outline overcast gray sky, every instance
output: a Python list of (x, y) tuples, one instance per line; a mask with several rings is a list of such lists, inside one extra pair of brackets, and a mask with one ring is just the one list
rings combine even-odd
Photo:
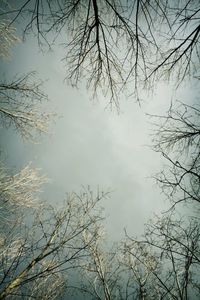
[(133, 98), (121, 100), (121, 114), (105, 109), (106, 103), (103, 98), (98, 101), (91, 101), (88, 91), (83, 88), (76, 89), (69, 86), (63, 81), (65, 76), (65, 67), (61, 60), (64, 55), (64, 49), (55, 47), (53, 52), (43, 53), (39, 50), (35, 39), (28, 38), (26, 42), (15, 47), (12, 60), (1, 65), (8, 77), (34, 70), (38, 71), (38, 77), (44, 80), (48, 79), (44, 84), (44, 90), (49, 96), (50, 100), (43, 108), (57, 113), (58, 117), (51, 127), (51, 134), (41, 137), (41, 143), (36, 145), (25, 143), (14, 133), (10, 130), (1, 130), (1, 141), (11, 167), (20, 168), (32, 161), (33, 165), (40, 168), (52, 181), (44, 187), (43, 197), (58, 206), (62, 201), (66, 192), (79, 191), (82, 185), (90, 185), (94, 190), (98, 187), (105, 190), (109, 189), (113, 191), (110, 196), (110, 200), (104, 202), (107, 216), (106, 227), (109, 239), (116, 240), (123, 235), (123, 228), (126, 227), (131, 234), (142, 234), (144, 224), (153, 214), (163, 210), (166, 205), (163, 197), (150, 176), (159, 171), (162, 162), (159, 154), (153, 152), (147, 145), (151, 144), (152, 125), (145, 112), (156, 114), (160, 113), (164, 114), (169, 106), (171, 99), (171, 88), (165, 84), (159, 86), (153, 97), (147, 97), (140, 108)]

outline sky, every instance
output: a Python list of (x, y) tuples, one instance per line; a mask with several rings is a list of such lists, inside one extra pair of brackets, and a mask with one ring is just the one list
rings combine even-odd
[[(51, 51), (46, 48), (42, 51), (38, 46), (36, 38), (31, 35), (26, 36), (26, 40), (16, 45), (12, 50), (12, 58), (8, 61), (0, 62), (0, 71), (8, 78), (36, 71), (37, 78), (44, 81), (42, 89), (49, 96), (49, 101), (42, 104), (42, 111), (57, 114), (52, 119), (48, 134), (42, 135), (37, 145), (22, 140), (20, 136), (10, 128), (0, 128), (1, 154), (1, 159), (5, 160), (5, 165), (11, 168), (11, 172), (16, 173), (29, 164), (37, 168), (41, 168), (40, 172), (49, 178), (49, 182), (44, 184), (40, 198), (57, 207), (62, 207), (66, 193), (74, 191), (78, 193), (84, 187), (90, 186), (91, 190), (110, 191), (110, 196), (101, 202), (105, 212), (106, 246), (110, 246), (112, 242), (117, 242), (124, 238), (124, 228), (130, 236), (139, 237), (144, 233), (145, 225), (149, 219), (154, 219), (155, 215), (167, 210), (170, 204), (161, 191), (152, 177), (164, 168), (166, 162), (162, 156), (152, 150), (153, 127), (153, 119), (148, 115), (166, 115), (172, 101), (179, 100), (190, 104), (195, 98), (196, 89), (181, 86), (176, 93), (171, 85), (160, 81), (152, 94), (143, 93), (143, 100), (139, 106), (133, 96), (119, 98), (120, 111), (110, 110), (108, 104), (109, 100), (100, 95), (98, 99), (91, 99), (91, 91), (84, 86), (84, 80), (80, 81), (78, 88), (70, 86), (66, 81), (67, 65), (62, 59), (66, 56), (65, 50), (61, 44), (66, 36), (59, 37)], [(72, 280), (79, 278), (76, 273), (72, 275)], [(186, 85), (191, 86), (187, 81)]]
[(41, 168), (41, 172), (50, 178), (50, 182), (43, 187), (41, 197), (56, 206), (60, 206), (67, 192), (80, 191), (82, 186), (90, 185), (92, 189), (111, 190), (110, 198), (103, 202), (107, 218), (105, 223), (108, 240), (117, 241), (124, 236), (124, 227), (132, 235), (141, 235), (144, 229), (144, 225), (153, 215), (166, 209), (168, 205), (155, 182), (151, 177), (161, 169), (163, 161), (159, 154), (154, 152), (150, 148), (152, 136), (152, 121), (145, 113), (164, 114), (169, 107), (172, 95), (172, 88), (162, 82), (158, 87), (153, 96), (147, 96), (144, 100), (141, 107), (136, 103), (133, 98), (121, 99), (120, 108), (120, 113), (106, 109), (106, 99), (100, 98), (96, 100), (90, 98), (89, 92), (83, 85), (79, 88), (73, 88), (64, 81), (66, 73), (65, 66), (62, 60), (64, 56), (64, 49), (58, 45), (51, 51), (43, 52), (39, 50), (36, 40), (31, 37), (27, 37), (26, 41), (17, 45), (13, 50), (13, 56), (10, 62), (1, 63), (1, 68), (7, 77), (23, 74), (33, 70), (37, 71), (38, 77), (44, 81), (44, 91), (49, 95), (49, 101), (43, 105), (43, 109), (57, 114), (51, 125), (49, 134), (42, 136), (39, 144), (32, 144), (24, 141), (15, 133), (11, 130), (0, 129), (3, 155), (10, 167), (18, 170), (25, 166), (31, 161), (33, 166)]

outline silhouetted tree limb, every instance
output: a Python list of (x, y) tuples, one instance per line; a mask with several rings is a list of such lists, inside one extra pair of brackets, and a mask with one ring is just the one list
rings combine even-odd
[(139, 100), (138, 89), (145, 86), (150, 87), (163, 76), (168, 79), (175, 75), (177, 86), (188, 76), (198, 76), (199, 58), (200, 9), (198, 1), (192, 1), (188, 0), (171, 2), (163, 0), (150, 1), (136, 0), (121, 1), (107, 0), (98, 1), (94, 0), (53, 1), (47, 0), (27, 0), (12, 9), (5, 8), (1, 14), (11, 19), (11, 25), (18, 21), (23, 17), (26, 21), (23, 29), (24, 35), (32, 30), (36, 34), (39, 44), (47, 43), (51, 45), (50, 36), (55, 38), (67, 29), (66, 41), (62, 41), (66, 47), (67, 77), (71, 83), (77, 85), (83, 77), (96, 95), (101, 91), (110, 98), (110, 104), (119, 107), (118, 99), (120, 94), (126, 87), (131, 90)]
[[(143, 299), (198, 299), (199, 295), (199, 284), (198, 276), (200, 265), (200, 241), (199, 222), (191, 219), (187, 220), (175, 218), (171, 215), (166, 215), (148, 223), (143, 240), (138, 240), (128, 237), (124, 248), (127, 267), (132, 268), (134, 276), (139, 285), (142, 285), (145, 292)], [(154, 287), (152, 291), (152, 286)]]
[(42, 114), (40, 104), (47, 100), (47, 96), (41, 91), (41, 82), (37, 82), (34, 80), (34, 73), (29, 73), (10, 82), (6, 81), (2, 81), (0, 84), (0, 119), (2, 126), (7, 127), (5, 128), (11, 127), (15, 130), (21, 135), (23, 139), (27, 139), (33, 141), (37, 141), (37, 135), (47, 132), (50, 120), (54, 115), (51, 113), (43, 113)]
[(179, 102), (172, 104), (166, 115), (162, 116), (152, 116), (160, 122), (155, 123), (156, 127), (153, 140), (154, 146), (154, 150), (160, 152), (165, 159), (167, 163), (163, 171), (156, 175), (155, 177), (162, 190), (168, 198), (172, 201), (173, 205), (172, 207), (178, 203), (200, 203), (200, 149), (199, 151), (200, 143), (200, 123), (199, 125), (200, 111), (198, 105), (190, 105)]
[(15, 33), (16, 29), (11, 25), (9, 24), (9, 20), (5, 20), (7, 19), (0, 21), (0, 59), (10, 59), (11, 56), (10, 51), (13, 46), (20, 41), (18, 37), (17, 37)]
[[(51, 293), (47, 293), (51, 298), (51, 294), (59, 295), (59, 289), (54, 291), (51, 288), (63, 288), (67, 284), (63, 281), (69, 271), (80, 267), (80, 261), (87, 256), (87, 248), (92, 246), (96, 239), (96, 226), (103, 219), (98, 208), (99, 202), (106, 194), (102, 193), (93, 194), (91, 190), (85, 189), (80, 195), (73, 193), (68, 196), (64, 205), (61, 209), (57, 210), (49, 205), (33, 212), (33, 216), (27, 225), (24, 224), (16, 229), (12, 228), (13, 232), (12, 235), (5, 235), (1, 234), (1, 245), (0, 249), (1, 253), (0, 274), (1, 274), (0, 293), (0, 299), (5, 299), (13, 296), (17, 299), (32, 297), (38, 298), (40, 294), (46, 300), (44, 290), (48, 284), (55, 280), (54, 284), (50, 289)], [(84, 237), (86, 231), (90, 231), (90, 236), (86, 243)], [(41, 286), (43, 291), (38, 290)], [(40, 283), (37, 287), (38, 282)]]

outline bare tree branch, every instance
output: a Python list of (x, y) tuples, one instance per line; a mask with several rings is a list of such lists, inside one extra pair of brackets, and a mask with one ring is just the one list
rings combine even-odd
[(37, 142), (37, 136), (42, 133), (46, 133), (49, 125), (50, 119), (56, 114), (48, 113), (42, 113), (40, 106), (41, 103), (47, 100), (47, 96), (41, 91), (41, 82), (33, 81), (34, 73), (32, 72), (16, 79), (11, 82), (4, 81), (0, 83), (0, 119), (2, 126), (7, 128), (12, 127), (21, 135), (23, 139), (27, 140), (31, 140), (33, 142)]

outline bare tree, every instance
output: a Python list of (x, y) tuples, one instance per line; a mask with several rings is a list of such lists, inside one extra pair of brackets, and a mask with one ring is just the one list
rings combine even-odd
[[(5, 229), (6, 234), (1, 236), (1, 259), (0, 272), (1, 276), (0, 289), (0, 299), (28, 299), (32, 298), (41, 299), (53, 299), (60, 296), (60, 293), (64, 286), (66, 293), (67, 285), (67, 276), (70, 276), (70, 271), (80, 267), (80, 261), (87, 256), (87, 248), (92, 246), (96, 239), (96, 225), (103, 219), (98, 208), (99, 202), (106, 194), (102, 193), (93, 194), (90, 190), (85, 190), (80, 195), (73, 193), (68, 195), (64, 205), (61, 209), (57, 210), (48, 205), (42, 209), (34, 211), (32, 217), (29, 212), (29, 221), (24, 224), (25, 220), (16, 227), (11, 228), (11, 230)], [(90, 237), (86, 244), (84, 238), (84, 232), (90, 231)], [(45, 293), (44, 288), (52, 282), (53, 284), (50, 288), (50, 293)]]
[(38, 141), (38, 135), (42, 133), (46, 133), (48, 129), (49, 123), (54, 114), (50, 113), (43, 113), (40, 104), (47, 100), (47, 96), (42, 92), (41, 87), (42, 82), (37, 82), (34, 78), (34, 73), (32, 72), (20, 77), (15, 79), (10, 82), (6, 81), (2, 81), (0, 84), (0, 119), (2, 126), (7, 128), (11, 126), (15, 130), (21, 135), (23, 139), (30, 140), (34, 142)]
[[(80, 278), (77, 284), (71, 287), (73, 291), (82, 295), (86, 295), (86, 299), (108, 300), (121, 299), (119, 300), (140, 299), (144, 298), (138, 298), (139, 292), (138, 294), (136, 278), (135, 279), (131, 271), (137, 272), (136, 266), (131, 267), (130, 258), (127, 264), (128, 253), (126, 248), (124, 253), (124, 248), (119, 244), (114, 244), (111, 246), (106, 243), (105, 234), (100, 224), (97, 229), (98, 233), (96, 237), (95, 242), (87, 247), (87, 251), (88, 255), (85, 260), (82, 260)], [(91, 235), (87, 230), (84, 234), (84, 240), (87, 245)]]
[[(7, 128), (11, 126), (21, 135), (23, 139), (28, 139), (32, 141), (37, 141), (38, 136), (37, 135), (41, 133), (47, 132), (50, 120), (53, 114), (43, 113), (40, 104), (48, 99), (47, 95), (41, 90), (42, 82), (35, 79), (35, 75), (34, 71), (18, 77), (8, 81), (2, 78), (0, 84), (0, 119), (1, 125)], [(10, 52), (13, 47), (19, 40), (15, 32), (17, 30), (11, 25), (9, 20), (5, 19), (0, 22), (0, 59), (6, 59), (11, 57)]]
[(159, 121), (155, 124), (157, 127), (153, 136), (154, 150), (160, 152), (166, 160), (167, 163), (163, 171), (156, 176), (155, 177), (164, 193), (171, 199), (174, 204), (182, 202), (186, 202), (199, 203), (200, 201), (199, 185), (200, 181), (200, 153), (199, 149), (200, 143), (200, 123), (199, 125), (200, 112), (198, 104), (190, 105), (179, 102), (174, 103), (176, 104), (172, 104), (166, 116), (153, 116)]
[(41, 185), (48, 180), (46, 177), (39, 174), (39, 169), (33, 168), (29, 165), (22, 169), (19, 173), (12, 175), (9, 174), (1, 164), (0, 174), (1, 192), (1, 202), (13, 204), (13, 205), (17, 206), (34, 207), (37, 199), (38, 198), (34, 195), (40, 191)]
[[(190, 299), (199, 299), (200, 291), (200, 283), (198, 274), (200, 270), (200, 241), (199, 220), (194, 218), (178, 218), (177, 215), (168, 214), (157, 218), (147, 224), (144, 236), (140, 239), (131, 238), (127, 234), (125, 242), (121, 242), (121, 246), (116, 246), (110, 250), (105, 245), (100, 234), (97, 235), (95, 242), (87, 248), (88, 254), (86, 261), (82, 261), (81, 282), (74, 288), (82, 294), (86, 294), (89, 299), (119, 299), (123, 300), (136, 299), (144, 300), (165, 299), (179, 299), (183, 300)], [(86, 241), (88, 239), (84, 232)]]
[[(125, 297), (121, 298), (126, 300), (133, 299), (145, 300), (146, 299), (157, 299), (157, 291), (152, 273), (156, 271), (158, 263), (157, 261), (157, 257), (145, 249), (148, 247), (140, 246), (139, 242), (134, 242), (129, 238), (124, 244), (124, 248), (122, 248), (122, 252), (121, 265), (123, 266), (124, 272), (126, 275), (124, 283), (126, 286), (126, 290)], [(154, 285), (154, 289), (150, 288)]]
[(143, 239), (139, 241), (134, 239), (128, 238), (125, 244), (125, 260), (127, 267), (131, 268), (134, 280), (138, 283), (139, 288), (138, 291), (139, 295), (143, 295), (143, 297), (135, 299), (198, 299), (200, 294), (200, 284), (198, 275), (200, 270), (200, 241), (199, 222), (191, 219), (189, 220), (178, 219), (170, 215), (158, 218), (159, 219), (148, 224)]
[(174, 102), (176, 103), (172, 103), (166, 115), (161, 116), (157, 115), (151, 117), (157, 118), (159, 122), (155, 123), (156, 128), (153, 140), (154, 146), (155, 151), (164, 151), (168, 153), (174, 151), (178, 154), (179, 158), (183, 154), (191, 154), (191, 151), (195, 156), (195, 157), (199, 155), (199, 151), (200, 140), (199, 142), (200, 134), (200, 127), (199, 123), (200, 111), (198, 103), (189, 105), (179, 101)]
[[(117, 255), (118, 257), (118, 250), (115, 246), (113, 249), (106, 245), (102, 224), (96, 228), (97, 232), (97, 235), (94, 243), (90, 244), (87, 250), (88, 256), (86, 256), (86, 260), (82, 260), (81, 271), (81, 278), (80, 283), (74, 288), (92, 299), (104, 299), (106, 300), (117, 299), (121, 291), (121, 276), (122, 271), (118, 262)], [(90, 231), (86, 230), (84, 233), (84, 241), (87, 246), (91, 236)]]
[(5, 20), (0, 21), (0, 59), (10, 59), (11, 56), (10, 51), (13, 46), (20, 41), (15, 32), (16, 30), (14, 27), (9, 25), (10, 22), (9, 21), (5, 19)]
[[(200, 266), (200, 243), (199, 218), (178, 219), (177, 215), (168, 214), (148, 223), (143, 240), (134, 239), (127, 236), (126, 240), (122, 247), (115, 246), (111, 250), (106, 246), (101, 225), (102, 217), (98, 202), (107, 194), (101, 193), (94, 194), (89, 190), (85, 190), (80, 194), (73, 193), (68, 195), (64, 206), (60, 209), (56, 209), (47, 205), (40, 206), (39, 210), (29, 210), (28, 223), (22, 205), (20, 210), (14, 210), (15, 217), (8, 226), (5, 219), (1, 224), (0, 249), (0, 299), (28, 299), (32, 298), (41, 299), (61, 299), (64, 294), (70, 296), (75, 287), (78, 292), (94, 299), (119, 299), (123, 300), (136, 299), (144, 300), (149, 299), (198, 299), (200, 294), (200, 284), (198, 275)], [(16, 187), (21, 185), (12, 183), (9, 176), (4, 176), (5, 178), (2, 182), (5, 186), (5, 195), (9, 185)], [(77, 287), (70, 278), (76, 269), (81, 278)], [(29, 198), (31, 193), (26, 188), (25, 178), (25, 188), (20, 192), (21, 197)], [(38, 191), (39, 181), (33, 182), (33, 192)], [(12, 205), (17, 206), (14, 200), (15, 193), (12, 195)], [(14, 181), (18, 182), (21, 175), (17, 175)], [(31, 182), (32, 175), (27, 181)], [(48, 285), (48, 293), (45, 291)]]
[(137, 0), (118, 1), (110, 0), (64, 1), (58, 0), (54, 1), (46, 0), (41, 1), (35, 0), (28, 0), (15, 7), (9, 9), (5, 7), (2, 11), (2, 16), (9, 16), (11, 25), (22, 17), (26, 19), (23, 30), (24, 34), (33, 31), (37, 36), (39, 44), (46, 43), (51, 44), (48, 34), (54, 32), (55, 39), (66, 28), (68, 33), (66, 38), (69, 42), (63, 40), (63, 44), (67, 46), (67, 54), (66, 54), (68, 77), (72, 84), (77, 84), (81, 78), (86, 78), (88, 86), (91, 86), (95, 94), (100, 90), (105, 95), (110, 97), (110, 103), (118, 107), (119, 93), (129, 86), (139, 101), (138, 91), (139, 87), (150, 86), (162, 77), (169, 79), (172, 75), (176, 76), (176, 85), (180, 84), (185, 77), (198, 75), (199, 59), (200, 10), (198, 1), (185, 0), (172, 2), (164, 0), (149, 1)]
[(199, 157), (199, 105), (190, 105), (179, 102), (172, 103), (167, 115), (161, 116), (152, 116), (158, 120), (156, 124), (156, 129), (153, 135), (154, 150), (159, 152), (163, 155), (167, 162), (162, 172), (155, 177), (162, 190), (171, 201), (172, 205), (171, 210), (160, 216), (148, 222), (143, 238), (139, 239), (130, 238), (127, 234), (127, 239), (124, 245), (124, 257), (122, 262), (132, 275), (131, 283), (136, 286), (136, 299), (198, 299), (200, 291), (199, 273), (200, 271), (200, 245), (199, 216), (189, 207), (189, 212), (184, 209), (184, 215), (180, 217), (180, 213), (175, 206), (179, 203), (187, 203), (198, 204), (192, 207), (199, 212)]

